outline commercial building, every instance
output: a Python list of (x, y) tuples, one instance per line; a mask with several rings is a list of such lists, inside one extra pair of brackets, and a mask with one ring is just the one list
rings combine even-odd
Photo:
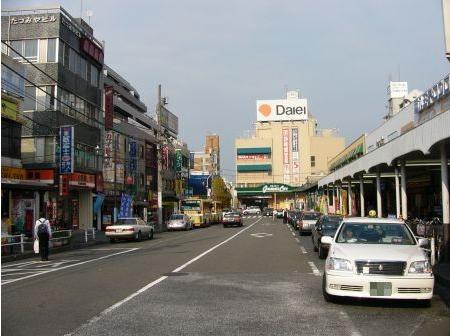
[(309, 114), (306, 99), (300, 99), (297, 91), (290, 91), (285, 100), (257, 101), (257, 120), (253, 136), (246, 138), (239, 138), (235, 140), (236, 154), (236, 189), (240, 204), (266, 206), (277, 208), (304, 208), (305, 200), (300, 187), (306, 184), (311, 183), (326, 175), (328, 171), (328, 161), (344, 148), (344, 138), (337, 136), (336, 131), (329, 129), (319, 130), (316, 119)]
[[(103, 119), (101, 111), (102, 96), (101, 91), (102, 87), (100, 75), (103, 65), (103, 45), (94, 37), (92, 28), (83, 20), (74, 18), (61, 7), (12, 10), (2, 10), (2, 43), (2, 50), (15, 60), (24, 64), (26, 70), (25, 97), (22, 110), (24, 118), (21, 143), (22, 151), (22, 163), (24, 168), (35, 172), (35, 176), (45, 176), (45, 180), (51, 180), (52, 187), (49, 191), (43, 190), (34, 195), (34, 201), (55, 226), (76, 229), (92, 227), (93, 219), (93, 194), (102, 189), (102, 139)], [(20, 197), (27, 200), (32, 195), (24, 194)]]

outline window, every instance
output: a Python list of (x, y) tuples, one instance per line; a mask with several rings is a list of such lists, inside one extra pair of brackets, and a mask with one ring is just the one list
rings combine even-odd
[(315, 156), (311, 156), (311, 167), (315, 167), (316, 165)]
[(58, 62), (60, 63), (64, 66), (65, 65), (64, 61), (65, 51), (65, 44), (60, 39), (59, 41), (59, 45)]
[(64, 46), (64, 62), (63, 62), (65, 67), (70, 68), (69, 63), (70, 65), (69, 59), (70, 61), (70, 52), (71, 48), (66, 44)]
[(77, 57), (76, 53), (73, 49), (69, 48), (69, 70), (73, 72), (74, 73), (76, 73), (76, 67)]
[(87, 64), (85, 59), (81, 57), (80, 58), (80, 76), (85, 80), (87, 80)]
[(38, 59), (38, 40), (24, 40), (24, 47), (23, 52), (24, 50), (24, 56), (30, 60), (31, 61), (37, 61)]
[(19, 55), (22, 54), (23, 54), (22, 45), (22, 41), (11, 41), (11, 49), (10, 56), (15, 59), (21, 59), (23, 58)]
[(21, 154), (21, 125), (15, 122), (7, 120), (2, 118), (1, 127), (2, 132), (1, 137), (1, 146), (2, 156), (10, 157), (19, 159)]
[(33, 86), (26, 86), (25, 89), (25, 97), (23, 106), (23, 110), (26, 111), (35, 110), (36, 106), (36, 88)]
[(47, 50), (47, 62), (56, 62), (56, 41), (58, 41), (54, 38), (52, 39), (48, 39)]
[(92, 86), (97, 87), (98, 87), (98, 78), (99, 72), (97, 68), (93, 65), (91, 65), (91, 81), (90, 81)]

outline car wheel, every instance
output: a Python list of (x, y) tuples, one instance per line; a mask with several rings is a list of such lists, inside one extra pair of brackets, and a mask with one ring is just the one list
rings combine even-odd
[(116, 243), (116, 239), (112, 238), (110, 238), (110, 243)]
[(320, 259), (325, 259), (327, 257), (326, 252), (321, 243), (319, 241), (318, 248), (318, 255)]
[(327, 302), (333, 303), (336, 302), (336, 297), (333, 295), (327, 293), (326, 290), (326, 277), (324, 273), (322, 284), (322, 289), (324, 300)]
[(318, 251), (318, 247), (314, 244), (315, 239), (314, 241), (314, 237), (312, 237), (313, 249), (316, 253)]
[(152, 230), (150, 230), (148, 237), (149, 240), (153, 239), (154, 231)]

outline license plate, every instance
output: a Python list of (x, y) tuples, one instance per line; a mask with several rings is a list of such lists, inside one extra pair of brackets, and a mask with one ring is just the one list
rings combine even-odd
[(117, 233), (121, 233), (122, 231), (122, 229), (116, 229), (115, 232)]
[(391, 296), (392, 294), (392, 283), (388, 282), (371, 282), (370, 285), (370, 296)]

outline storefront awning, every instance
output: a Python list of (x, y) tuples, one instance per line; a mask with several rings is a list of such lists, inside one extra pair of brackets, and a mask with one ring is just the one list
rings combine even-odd
[(258, 147), (254, 148), (238, 148), (237, 151), (237, 155), (257, 154), (271, 154), (271, 148), (269, 147)]
[(240, 188), (236, 188), (236, 189), (238, 196), (243, 195), (260, 195), (278, 193), (289, 193), (296, 192), (300, 191), (300, 188), (284, 184), (281, 184), (273, 183), (271, 184), (263, 184), (259, 186), (255, 187)]

